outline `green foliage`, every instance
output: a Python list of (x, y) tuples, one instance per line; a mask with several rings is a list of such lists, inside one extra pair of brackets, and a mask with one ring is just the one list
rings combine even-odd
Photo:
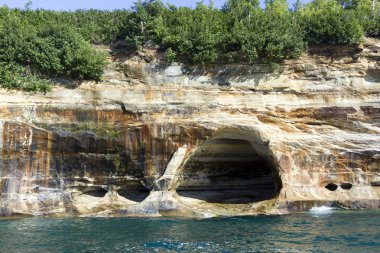
[(170, 48), (168, 48), (165, 53), (164, 56), (164, 61), (167, 63), (171, 63), (175, 60), (176, 56), (176, 53)]
[[(26, 90), (47, 91), (48, 82), (40, 76), (51, 77), (56, 77), (61, 76), (79, 80), (100, 80), (105, 64), (105, 54), (97, 51), (77, 31), (75, 27), (58, 21), (61, 25), (57, 25), (45, 16), (47, 13), (39, 11), (34, 12), (29, 10), (23, 11), (17, 9), (13, 10), (1, 6), (0, 11), (0, 61), (2, 86), (8, 88), (12, 88)], [(25, 85), (21, 84), (20, 81), (24, 81)], [(14, 78), (10, 78), (13, 74)], [(38, 16), (39, 18), (33, 19)]]
[(305, 6), (298, 0), (290, 10), (285, 0), (267, 0), (265, 8), (261, 8), (259, 0), (228, 0), (221, 10), (214, 8), (212, 4), (207, 5), (201, 0), (194, 9), (163, 4), (160, 0), (138, 0), (131, 10), (102, 11), (96, 10), (79, 10), (72, 12), (60, 12), (44, 10), (31, 10), (29, 1), (23, 10), (0, 7), (0, 83), (3, 87), (27, 90), (47, 91), (50, 86), (49, 78), (64, 77), (80, 80), (100, 80), (105, 64), (106, 54), (99, 52), (92, 44), (110, 45), (124, 39), (129, 50), (138, 50), (144, 47), (154, 48), (163, 52), (165, 62), (181, 61), (193, 64), (207, 64), (241, 62), (266, 62), (274, 66), (285, 59), (296, 58), (303, 52), (308, 44), (328, 43), (333, 44), (359, 44), (365, 36), (380, 36), (380, 7), (377, 0), (374, 7), (371, 0), (315, 0)]
[(363, 27), (360, 23), (356, 14), (355, 11), (350, 8), (346, 9), (341, 6), (338, 1), (328, 0), (316, 0), (305, 7), (301, 12), (301, 18), (305, 33), (305, 37), (308, 42), (313, 44), (320, 43), (326, 43), (337, 44), (342, 43), (359, 44), (364, 36), (364, 31)]
[(51, 88), (51, 82), (29, 71), (24, 67), (14, 63), (0, 62), (0, 84), (1, 88), (22, 90), (28, 92), (48, 92)]
[[(345, 0), (342, 6), (353, 11), (365, 31), (367, 36), (380, 37), (380, 3), (379, 1), (365, 0)], [(373, 2), (374, 4), (372, 7)]]
[(302, 52), (304, 51), (305, 47), (303, 32), (297, 21), (289, 11), (286, 0), (274, 0), (267, 3), (265, 12), (263, 25), (259, 28), (261, 33), (265, 39), (259, 54), (259, 58), (266, 58), (271, 61), (278, 61), (282, 59), (295, 58), (299, 57)]
[(38, 9), (34, 11), (26, 10), (20, 11), (14, 10), (15, 12), (19, 12), (19, 15), (37, 30), (43, 29), (60, 24), (63, 26), (69, 27), (82, 35), (85, 40), (95, 44), (110, 44), (119, 39), (123, 39), (126, 36), (127, 22), (129, 18), (129, 11), (123, 10), (108, 11), (94, 10), (78, 10), (74, 12), (69, 12), (65, 11), (61, 12)]
[(375, 37), (380, 37), (380, 9), (379, 11), (379, 15), (373, 19), (373, 22), (369, 29), (368, 28), (367, 35)]
[(227, 28), (225, 21), (225, 14), (217, 10), (211, 6), (206, 6), (202, 3), (198, 3), (195, 9), (185, 8), (183, 7), (178, 9), (172, 6), (165, 16), (162, 24), (157, 33), (160, 35), (161, 47), (164, 49), (171, 48), (180, 59), (193, 63), (203, 63), (203, 64), (215, 62), (223, 51), (223, 45)]
[(305, 47), (302, 31), (300, 27), (289, 11), (285, 0), (276, 0), (268, 2), (265, 11), (259, 7), (258, 2), (248, 1), (232, 1), (228, 9), (228, 13), (233, 17), (234, 23), (231, 30), (233, 35), (236, 38), (234, 42), (236, 48), (241, 49), (245, 57), (249, 62), (253, 62), (257, 60), (262, 60), (271, 62), (289, 58), (296, 58), (301, 54)]
[(97, 51), (77, 33), (74, 30), (64, 26), (53, 26), (38, 33), (37, 38), (27, 51), (28, 61), (39, 68), (38, 69), (46, 73), (52, 74), (56, 76), (67, 76), (76, 79), (100, 80), (105, 64), (105, 55), (102, 53)]
[(128, 19), (126, 31), (127, 31), (126, 41), (130, 49), (135, 50), (139, 49), (146, 44), (159, 42), (159, 36), (158, 32), (159, 28), (162, 23), (162, 18), (163, 14), (166, 10), (164, 6), (161, 1), (157, 0), (153, 0), (143, 1), (139, 0), (132, 9), (132, 13), (130, 14)]
[(195, 64), (210, 64), (218, 62), (234, 62), (247, 61), (252, 63), (257, 61), (268, 62), (277, 62), (290, 58), (298, 58), (308, 44), (328, 43), (335, 44), (356, 44), (360, 43), (365, 34), (374, 36), (378, 36), (379, 19), (371, 9), (370, 4), (371, 0), (316, 0), (304, 6), (298, 1), (290, 11), (285, 0), (267, 0), (265, 9), (261, 8), (258, 0), (228, 0), (221, 11), (213, 8), (212, 4), (208, 6), (201, 2), (193, 9), (183, 7), (177, 8), (171, 5), (165, 6), (159, 0), (137, 1), (129, 20), (127, 30), (129, 34), (126, 39), (131, 49), (136, 50), (144, 46), (154, 46), (164, 51), (164, 57), (166, 61), (180, 60)]

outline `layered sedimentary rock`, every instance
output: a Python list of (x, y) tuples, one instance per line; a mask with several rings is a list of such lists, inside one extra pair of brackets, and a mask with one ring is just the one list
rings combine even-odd
[(166, 67), (144, 57), (144, 52), (132, 57), (120, 55), (111, 61), (102, 82), (97, 84), (85, 83), (73, 90), (58, 85), (48, 94), (25, 94), (18, 92), (0, 91), (0, 215), (49, 215), (148, 216), (171, 215), (205, 217), (225, 215), (278, 214), (309, 209), (314, 206), (331, 205), (347, 208), (380, 208), (380, 43), (368, 39), (362, 48), (312, 48), (306, 56), (280, 64), (281, 71), (276, 71), (265, 65), (240, 65), (216, 66), (205, 69), (175, 64)]

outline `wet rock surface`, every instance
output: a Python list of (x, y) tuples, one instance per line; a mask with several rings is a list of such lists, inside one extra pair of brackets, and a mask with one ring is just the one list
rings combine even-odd
[(269, 72), (266, 66), (217, 66), (208, 71), (179, 65), (157, 66), (153, 63), (119, 59), (111, 63), (101, 84), (86, 83), (74, 90), (58, 87), (46, 95), (30, 95), (18, 92), (0, 91), (0, 215), (163, 216), (211, 217), (221, 215), (279, 214), (310, 209), (314, 206), (326, 205), (347, 208), (380, 208), (380, 83), (377, 77), (380, 46), (379, 41), (369, 41), (360, 49), (347, 48), (337, 53), (336, 49), (314, 49), (300, 59), (286, 62), (280, 74)]

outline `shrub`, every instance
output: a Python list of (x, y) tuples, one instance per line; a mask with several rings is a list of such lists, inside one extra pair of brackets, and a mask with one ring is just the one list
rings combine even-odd
[(51, 82), (41, 77), (40, 76), (29, 71), (24, 67), (17, 64), (13, 63), (0, 62), (0, 87), (8, 89), (14, 89), (21, 90), (29, 92), (46, 92), (51, 90)]
[(337, 44), (341, 43), (356, 44), (360, 43), (364, 35), (364, 30), (358, 19), (354, 10), (348, 9), (344, 9), (337, 1), (329, 0), (316, 0), (304, 8), (301, 13), (301, 23), (305, 31), (305, 39), (312, 44), (322, 43)]
[(165, 53), (164, 56), (164, 60), (165, 62), (170, 64), (171, 63), (175, 60), (176, 56), (176, 53), (170, 48), (168, 48)]
[[(52, 77), (63, 76), (80, 80), (100, 80), (105, 64), (105, 54), (97, 51), (77, 32), (75, 28), (66, 24), (56, 25), (52, 25), (49, 20), (43, 22), (44, 16), (39, 14), (41, 20), (29, 21), (31, 11), (10, 10), (9, 8), (0, 7), (0, 61), (2, 64), (1, 80), (5, 83), (1, 85), (7, 88), (13, 88), (25, 90), (32, 89), (46, 91), (47, 83), (41, 76)], [(41, 78), (41, 85), (36, 84)], [(25, 81), (25, 86), (18, 82)], [(12, 72), (14, 72), (14, 79), (12, 79)]]
[(170, 48), (176, 53), (178, 57), (185, 61), (192, 63), (201, 63), (206, 64), (216, 62), (224, 51), (223, 46), (225, 35), (227, 32), (227, 25), (225, 21), (225, 14), (217, 10), (211, 6), (206, 6), (201, 3), (198, 3), (195, 9), (185, 8), (183, 7), (178, 9), (172, 6), (169, 11), (165, 16), (162, 24), (158, 30), (161, 37), (161, 46), (165, 49)]
[(231, 32), (237, 40), (232, 43), (236, 43), (243, 53), (245, 57), (250, 63), (258, 60), (270, 62), (280, 61), (287, 58), (295, 58), (299, 56), (305, 48), (305, 44), (303, 40), (303, 34), (301, 28), (288, 10), (288, 7), (285, 0), (276, 0), (268, 3), (265, 10), (260, 8), (258, 2), (247, 2), (242, 7), (239, 2), (231, 1), (231, 5), (228, 10), (230, 15), (234, 20)]
[(64, 26), (54, 26), (42, 31), (38, 34), (38, 39), (32, 45), (27, 52), (29, 61), (43, 71), (58, 76), (62, 75), (77, 79), (100, 80), (105, 64), (105, 54), (96, 50), (87, 42), (83, 38), (83, 37), (74, 30)]

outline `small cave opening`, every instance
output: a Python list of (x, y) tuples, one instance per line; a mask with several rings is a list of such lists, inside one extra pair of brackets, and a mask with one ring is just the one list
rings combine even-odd
[(177, 191), (180, 196), (198, 199), (211, 203), (234, 204), (246, 204), (275, 198), (281, 189), (282, 185), (277, 166), (273, 155), (268, 146), (264, 143), (251, 142), (250, 140), (228, 136), (226, 137), (221, 137), (208, 140), (200, 147), (195, 152), (187, 161), (182, 170), (182, 179)]
[(128, 200), (140, 203), (141, 202), (145, 200), (149, 195), (150, 194), (150, 190), (142, 183), (143, 178), (142, 177), (138, 179), (136, 177), (135, 180), (130, 180), (126, 182), (120, 183), (119, 181), (117, 184), (117, 194), (122, 197)]
[(150, 192), (148, 189), (136, 189), (132, 190), (119, 190), (118, 193), (121, 196), (129, 200), (137, 202), (141, 202), (147, 198)]
[(99, 188), (100, 189), (95, 189), (83, 192), (83, 194), (88, 195), (94, 197), (104, 197), (107, 193), (107, 191), (103, 189)]
[(328, 184), (324, 187), (330, 191), (336, 191), (338, 187), (337, 185), (333, 183), (330, 183)]
[(351, 189), (353, 185), (351, 183), (345, 182), (343, 183), (341, 183), (340, 187), (345, 190), (350, 190)]

